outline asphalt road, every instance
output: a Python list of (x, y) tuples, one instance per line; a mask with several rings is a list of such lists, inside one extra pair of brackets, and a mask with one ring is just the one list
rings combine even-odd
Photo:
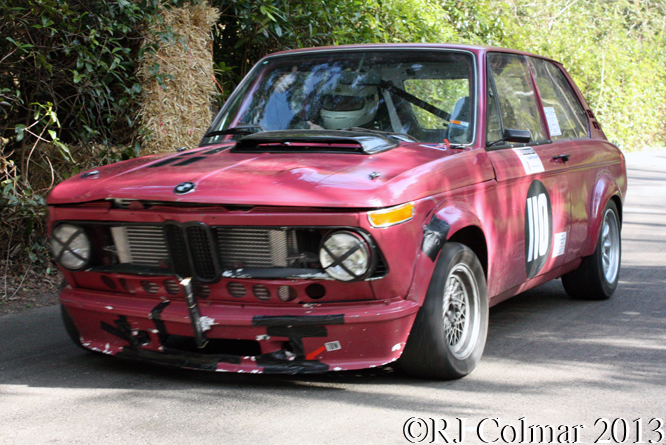
[[(553, 427), (553, 438), (546, 427), (544, 443), (585, 443), (666, 443), (666, 427), (653, 418), (666, 418), (666, 152), (628, 155), (630, 180), (624, 220), (622, 268), (619, 289), (608, 302), (583, 302), (570, 300), (557, 280), (518, 296), (492, 309), (486, 352), (478, 368), (469, 377), (453, 382), (421, 381), (395, 374), (390, 368), (313, 376), (230, 375), (156, 369), (84, 352), (71, 344), (61, 325), (57, 307), (0, 317), (0, 444), (159, 444), (212, 443), (227, 444), (268, 443), (291, 444), (365, 443), (409, 443), (403, 434), (406, 429), (418, 443), (447, 442), (439, 433), (447, 420), (446, 440), (460, 439), (459, 422), (464, 422), (464, 443), (536, 443), (540, 443), (537, 425)], [(525, 424), (526, 436), (521, 437), (521, 423)]]

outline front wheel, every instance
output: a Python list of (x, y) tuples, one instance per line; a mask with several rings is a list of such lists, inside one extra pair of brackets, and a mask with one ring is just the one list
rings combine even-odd
[(486, 340), (488, 321), (488, 302), (485, 276), (478, 258), (468, 247), (457, 243), (445, 243), (439, 257), (423, 305), (419, 311), (403, 353), (397, 364), (400, 369), (408, 374), (423, 378), (450, 379), (460, 378), (472, 372), (482, 355)]
[(621, 242), (619, 213), (615, 204), (611, 199), (604, 210), (601, 228), (595, 251), (592, 255), (585, 257), (577, 269), (562, 276), (562, 282), (566, 291), (572, 298), (579, 299), (599, 300), (608, 299), (614, 292), (618, 284), (621, 259)]

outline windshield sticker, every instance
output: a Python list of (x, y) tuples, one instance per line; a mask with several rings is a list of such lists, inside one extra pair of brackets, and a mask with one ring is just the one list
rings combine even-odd
[(547, 190), (542, 182), (538, 180), (534, 180), (529, 187), (526, 199), (525, 216), (525, 252), (527, 277), (531, 278), (535, 277), (545, 264), (552, 246), (553, 237), (552, 226), (552, 209), (551, 204)]
[(468, 128), (469, 126), (469, 122), (462, 121), (456, 120), (451, 120), (450, 122), (450, 126), (454, 128)]
[(553, 253), (552, 257), (554, 258), (563, 255), (565, 251), (566, 244), (567, 232), (555, 233), (554, 238)]
[(548, 124), (549, 130), (551, 136), (558, 136), (562, 134), (557, 116), (554, 107), (544, 107), (544, 113)]
[(514, 152), (518, 155), (520, 160), (523, 165), (526, 174), (533, 174), (543, 172), (545, 171), (541, 160), (532, 147), (523, 147), (519, 148), (513, 148)]

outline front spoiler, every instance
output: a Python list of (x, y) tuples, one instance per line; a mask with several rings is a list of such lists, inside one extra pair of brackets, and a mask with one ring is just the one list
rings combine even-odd
[(242, 364), (238, 356), (223, 354), (205, 354), (166, 349), (162, 352), (158, 352), (139, 348), (129, 348), (125, 347), (121, 352), (117, 353), (116, 357), (132, 361), (156, 364), (169, 367), (213, 372), (217, 371), (222, 372), (285, 374), (293, 375), (298, 374), (319, 374), (328, 372), (330, 369), (328, 365), (319, 361), (297, 359), (289, 360), (282, 351), (260, 355), (251, 358), (256, 362), (256, 366)]
[(126, 359), (188, 369), (224, 372), (293, 374), (359, 369), (380, 366), (396, 360), (400, 357), (419, 307), (417, 303), (399, 298), (385, 301), (312, 305), (242, 305), (208, 300), (201, 304), (201, 315), (209, 321), (205, 338), (212, 340), (251, 341), (257, 343), (261, 353), (248, 354), (204, 353), (194, 350), (172, 349), (166, 339), (170, 336), (193, 338), (194, 331), (184, 299), (147, 298), (115, 293), (68, 288), (62, 291), (60, 298), (78, 331), (81, 344), (89, 349)]

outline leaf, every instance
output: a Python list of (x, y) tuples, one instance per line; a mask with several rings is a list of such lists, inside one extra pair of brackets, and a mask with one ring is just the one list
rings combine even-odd
[(24, 138), (24, 134), (25, 132), (26, 126), (22, 124), (17, 124), (15, 127), (15, 132), (17, 135), (16, 139), (18, 143), (19, 142)]
[(58, 140), (54, 138), (53, 142), (57, 147), (65, 159), (75, 164), (75, 160), (72, 156), (70, 149), (64, 144)]

